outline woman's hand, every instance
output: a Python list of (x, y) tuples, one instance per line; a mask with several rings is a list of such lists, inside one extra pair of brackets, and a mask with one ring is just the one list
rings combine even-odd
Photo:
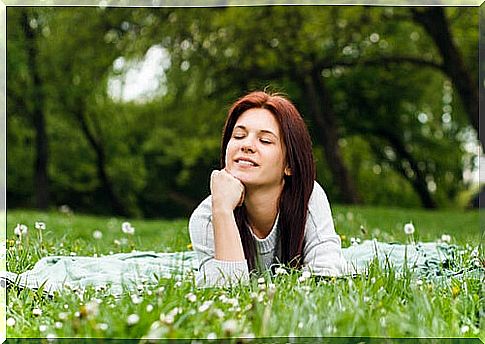
[(245, 189), (243, 184), (236, 178), (224, 169), (222, 170), (214, 170), (211, 175), (210, 186), (212, 197), (212, 204), (214, 209), (232, 211), (238, 206), (241, 206), (244, 200), (244, 193)]

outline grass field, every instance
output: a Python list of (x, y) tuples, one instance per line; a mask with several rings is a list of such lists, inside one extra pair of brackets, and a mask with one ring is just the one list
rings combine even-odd
[[(336, 279), (319, 280), (311, 278), (302, 280), (299, 272), (293, 271), (286, 275), (266, 276), (264, 282), (253, 279), (249, 285), (223, 289), (196, 289), (191, 278), (180, 281), (162, 278), (157, 285), (146, 286), (136, 294), (128, 293), (117, 299), (105, 291), (86, 290), (82, 295), (66, 290), (49, 299), (34, 291), (10, 289), (7, 294), (7, 337), (16, 337), (205, 338), (290, 336), (450, 337), (474, 337), (485, 338), (484, 315), (484, 291), (482, 281), (468, 276), (441, 284), (415, 278), (410, 270), (399, 276), (391, 269), (385, 269), (373, 263), (366, 275)], [(127, 235), (121, 232), (121, 223), (127, 219), (98, 217), (55, 211), (44, 213), (26, 210), (13, 210), (7, 212), (7, 270), (19, 273), (31, 268), (40, 258), (50, 255), (107, 255), (112, 253), (151, 250), (158, 252), (186, 251), (189, 247), (188, 220), (128, 220), (135, 229), (135, 235)], [(408, 239), (403, 231), (404, 223), (412, 222), (416, 229), (413, 237), (418, 241), (440, 241), (443, 234), (451, 236), (451, 243), (462, 247), (462, 264), (470, 264), (473, 249), (479, 246), (479, 258), (483, 264), (482, 238), (478, 211), (426, 211), (422, 210), (334, 206), (333, 211), (337, 232), (341, 235), (344, 248), (353, 241), (375, 238), (380, 241), (405, 243)], [(18, 222), (29, 226), (28, 234), (19, 244), (13, 230)], [(34, 228), (35, 221), (43, 221), (47, 228), (41, 231)]]

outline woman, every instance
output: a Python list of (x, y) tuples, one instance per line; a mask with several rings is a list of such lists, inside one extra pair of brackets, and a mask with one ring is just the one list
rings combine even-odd
[(223, 132), (221, 151), (221, 170), (212, 171), (210, 183), (211, 194), (199, 205), (190, 218), (189, 227), (192, 244), (199, 257), (199, 271), (196, 282), (200, 286), (220, 286), (248, 280), (249, 271), (269, 269), (274, 264), (286, 264), (296, 268), (308, 269), (316, 275), (337, 276), (346, 272), (346, 263), (342, 256), (340, 238), (335, 232), (329, 204), (323, 189), (315, 180), (315, 170), (312, 152), (311, 140), (304, 122), (294, 105), (284, 97), (259, 91), (250, 93), (237, 101), (230, 109)]

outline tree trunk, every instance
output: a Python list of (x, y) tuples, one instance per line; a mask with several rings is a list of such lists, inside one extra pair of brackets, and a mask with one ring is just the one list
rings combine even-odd
[[(437, 206), (427, 186), (426, 175), (418, 168), (418, 164), (414, 158), (406, 149), (402, 141), (397, 136), (382, 129), (383, 130), (379, 130), (379, 136), (387, 140), (396, 153), (396, 163), (393, 164), (396, 170), (406, 179), (410, 182), (413, 188), (420, 198), (423, 207), (430, 209), (436, 208)], [(411, 169), (414, 173), (414, 177), (409, 177), (404, 168), (400, 163), (402, 161), (407, 161)]]
[(96, 156), (96, 164), (98, 177), (105, 192), (111, 204), (114, 214), (121, 216), (129, 216), (130, 214), (115, 193), (110, 179), (106, 170), (106, 157), (103, 146), (98, 141), (90, 130), (87, 123), (86, 119), (82, 110), (78, 110), (74, 113), (81, 127), (82, 131), (86, 137), (89, 143), (95, 152)]
[(335, 181), (337, 183), (342, 195), (342, 202), (356, 204), (361, 203), (361, 199), (344, 163), (338, 142), (338, 138), (337, 126), (330, 96), (317, 70), (313, 70), (310, 74), (305, 77), (303, 81), (304, 87), (314, 122), (317, 128), (316, 133), (317, 137), (324, 147), (324, 154)]
[(35, 204), (38, 209), (47, 209), (49, 205), (49, 188), (47, 167), (48, 163), (48, 140), (46, 132), (45, 116), (43, 108), (44, 106), (44, 99), (42, 89), (42, 82), (39, 73), (39, 68), (37, 60), (38, 51), (37, 50), (37, 33), (35, 29), (30, 26), (30, 17), (25, 9), (22, 14), (22, 25), (26, 39), (28, 62), (29, 70), (32, 76), (32, 117), (36, 135), (35, 140), (35, 148), (34, 183)]
[(418, 9), (411, 9), (414, 21), (418, 23), (423, 27), (433, 40), (440, 52), (443, 62), (443, 71), (450, 77), (458, 92), (469, 117), (470, 122), (478, 134), (479, 132), (479, 101), (478, 84), (464, 64), (462, 57), (454, 43), (447, 19), (442, 7), (431, 7), (422, 10)]

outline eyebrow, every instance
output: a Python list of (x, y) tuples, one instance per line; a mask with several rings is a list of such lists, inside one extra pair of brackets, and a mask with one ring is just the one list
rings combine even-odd
[[(273, 135), (275, 138), (279, 139), (279, 137), (273, 132), (269, 130), (267, 130), (263, 129), (258, 132), (263, 133), (265, 133)], [(245, 126), (241, 125), (238, 125), (234, 127), (234, 130), (239, 129), (241, 129), (247, 131), (247, 128)]]

